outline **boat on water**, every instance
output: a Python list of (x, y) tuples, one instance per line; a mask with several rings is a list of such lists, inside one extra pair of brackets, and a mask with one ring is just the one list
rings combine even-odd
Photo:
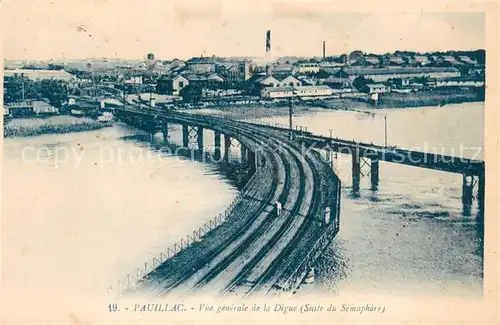
[(96, 119), (100, 122), (106, 123), (112, 121), (114, 117), (112, 113), (110, 112), (105, 112)]

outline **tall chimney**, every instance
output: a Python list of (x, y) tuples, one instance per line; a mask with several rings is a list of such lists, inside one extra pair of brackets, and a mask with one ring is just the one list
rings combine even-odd
[(269, 30), (267, 30), (266, 35), (266, 56), (269, 57), (270, 57), (271, 47), (271, 31)]
[(323, 61), (326, 57), (326, 43), (327, 42), (323, 41)]

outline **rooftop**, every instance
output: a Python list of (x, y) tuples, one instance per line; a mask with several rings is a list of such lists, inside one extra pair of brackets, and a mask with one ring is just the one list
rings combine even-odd
[(358, 75), (381, 74), (389, 74), (412, 73), (427, 73), (450, 72), (459, 72), (459, 70), (455, 68), (451, 67), (390, 67), (378, 68), (356, 67), (344, 68), (345, 72), (350, 75)]
[(328, 86), (324, 85), (320, 85), (316, 86), (302, 86), (296, 87), (293, 89), (298, 90), (309, 90), (313, 89), (322, 90), (330, 90), (332, 89)]
[(213, 64), (217, 63), (217, 60), (215, 58), (205, 57), (194, 57), (185, 62), (188, 64)]
[(13, 70), (4, 70), (4, 76), (9, 77), (18, 74), (18, 75), (23, 74), (28, 77), (39, 78), (52, 78), (50, 77), (59, 78), (75, 78), (75, 76), (63, 70), (46, 70), (24, 69), (15, 69)]
[(292, 87), (267, 87), (263, 89), (266, 90), (269, 92), (278, 92), (289, 91), (291, 92), (295, 89)]
[(377, 83), (373, 84), (368, 84), (366, 85), (370, 88), (383, 87), (388, 87), (385, 85), (380, 83)]

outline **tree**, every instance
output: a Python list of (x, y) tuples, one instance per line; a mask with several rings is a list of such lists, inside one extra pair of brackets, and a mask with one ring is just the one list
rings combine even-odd
[(67, 82), (60, 80), (49, 79), (45, 79), (38, 83), (37, 84), (38, 91), (41, 97), (49, 100), (50, 104), (56, 107), (60, 107), (67, 99), (69, 91), (68, 87)]
[(356, 50), (352, 51), (349, 55), (349, 59), (352, 60), (358, 60), (362, 58), (363, 58), (363, 52), (359, 50)]
[(369, 84), (374, 83), (373, 79), (369, 78), (365, 78), (364, 76), (358, 76), (353, 82), (354, 87), (360, 91), (364, 90), (365, 89), (367, 84)]
[(194, 102), (199, 101), (202, 97), (202, 87), (195, 85), (190, 84), (182, 89), (180, 92), (180, 95), (183, 99), (183, 101), (190, 102)]
[(335, 62), (340, 63), (346, 63), (347, 59), (347, 55), (345, 54), (343, 54), (339, 56), (335, 61)]
[(36, 87), (35, 82), (23, 76), (17, 75), (12, 77), (6, 77), (4, 83), (4, 98), (5, 102), (13, 102), (30, 99), (39, 99), (40, 97), (37, 91)]

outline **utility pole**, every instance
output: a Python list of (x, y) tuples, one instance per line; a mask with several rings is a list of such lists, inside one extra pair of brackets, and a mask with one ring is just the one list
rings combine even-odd
[(289, 122), (290, 136), (290, 140), (293, 140), (293, 98), (290, 99), (289, 112)]
[(384, 116), (385, 132), (385, 147), (387, 147), (387, 115)]

